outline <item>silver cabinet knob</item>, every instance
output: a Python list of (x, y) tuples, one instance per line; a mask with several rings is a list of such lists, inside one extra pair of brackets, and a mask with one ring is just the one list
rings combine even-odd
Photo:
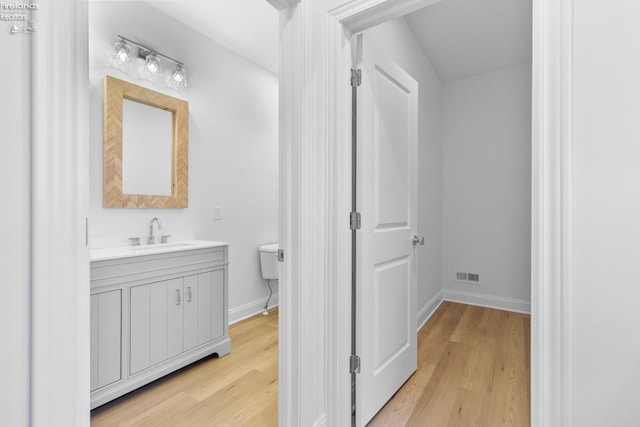
[(413, 245), (418, 245), (416, 244), (424, 245), (425, 240), (423, 236), (412, 235), (412, 241)]

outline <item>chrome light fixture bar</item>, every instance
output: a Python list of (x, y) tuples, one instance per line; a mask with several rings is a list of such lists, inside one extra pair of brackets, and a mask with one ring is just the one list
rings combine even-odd
[(115, 67), (125, 71), (129, 69), (132, 63), (131, 49), (130, 44), (138, 48), (138, 57), (145, 59), (144, 74), (147, 79), (154, 81), (159, 77), (162, 71), (162, 66), (159, 57), (160, 57), (175, 64), (167, 79), (167, 84), (174, 89), (180, 89), (187, 86), (187, 80), (185, 68), (182, 62), (161, 53), (146, 46), (120, 35), (116, 35), (120, 40), (115, 44), (112, 62)]

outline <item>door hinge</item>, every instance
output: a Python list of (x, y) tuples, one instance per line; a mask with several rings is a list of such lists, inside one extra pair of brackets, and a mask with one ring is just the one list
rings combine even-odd
[(284, 262), (284, 250), (282, 249), (278, 249), (277, 254), (277, 258), (278, 262)]
[(359, 374), (360, 372), (360, 365), (361, 361), (359, 356), (355, 355), (351, 355), (350, 358), (350, 373), (353, 374)]
[(359, 230), (361, 227), (361, 214), (358, 212), (351, 212), (350, 215), (350, 229), (353, 230)]
[(354, 89), (355, 88), (360, 86), (362, 81), (362, 75), (361, 70), (357, 69), (352, 69), (351, 72), (351, 85)]

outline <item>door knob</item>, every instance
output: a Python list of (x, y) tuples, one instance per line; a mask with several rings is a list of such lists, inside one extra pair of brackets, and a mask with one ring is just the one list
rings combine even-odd
[(422, 236), (413, 235), (412, 237), (412, 241), (413, 245), (418, 245), (416, 244), (424, 245), (424, 237)]

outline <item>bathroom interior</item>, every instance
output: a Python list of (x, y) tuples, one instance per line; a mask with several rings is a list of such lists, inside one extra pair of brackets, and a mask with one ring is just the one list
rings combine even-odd
[[(89, 241), (91, 266), (92, 409), (207, 354), (226, 355), (230, 348), (227, 326), (254, 315), (277, 316), (278, 294), (276, 259), (278, 232), (278, 13), (266, 1), (204, 3), (198, 2), (93, 1), (89, 3), (90, 173)], [(156, 341), (154, 323), (172, 324), (175, 315), (169, 309), (184, 306), (184, 341), (195, 340), (189, 347), (206, 348), (198, 353), (172, 349), (172, 339)], [(132, 58), (129, 63), (114, 62), (114, 43), (126, 39)], [(104, 147), (114, 143), (108, 133), (122, 134), (122, 165)], [(144, 47), (156, 52), (162, 69), (153, 75), (146, 68)], [(122, 202), (130, 195), (161, 195), (159, 204)], [(171, 73), (179, 63), (183, 64), (187, 86), (170, 84)], [(187, 312), (192, 301), (198, 301), (197, 326), (188, 328)], [(172, 144), (179, 140), (188, 147), (188, 157), (172, 158)], [(174, 191), (181, 191), (181, 207), (160, 208)], [(121, 386), (132, 373), (148, 377), (143, 382)], [(187, 102), (182, 113), (172, 112), (172, 97)], [(162, 367), (161, 359), (176, 359), (177, 352), (186, 357), (181, 363)], [(171, 185), (180, 174), (188, 176), (187, 189)], [(180, 127), (170, 121), (176, 117), (188, 118), (188, 125)], [(214, 302), (205, 311), (201, 305), (205, 296)], [(203, 21), (200, 16), (203, 7), (213, 17)], [(141, 261), (151, 258), (156, 265), (146, 268)], [(243, 7), (252, 7), (256, 15), (245, 15)], [(238, 34), (256, 32), (244, 41)], [(112, 193), (114, 180), (119, 180), (117, 193)], [(159, 291), (169, 293), (158, 303)], [(110, 97), (120, 90), (120, 100)], [(259, 33), (260, 44), (252, 40)], [(188, 338), (190, 329), (196, 336)]]
[[(277, 245), (278, 235), (278, 13), (264, 0), (233, 0), (234, 6), (220, 6), (214, 22), (198, 13), (204, 2), (114, 1), (90, 1), (89, 6), (90, 88), (90, 175), (89, 244), (98, 262), (138, 258), (109, 258), (109, 248), (119, 247), (164, 259), (154, 248), (164, 246), (169, 253), (189, 253), (192, 249), (174, 245), (190, 241), (225, 242), (201, 246), (194, 250), (219, 254), (218, 263), (183, 272), (171, 270), (168, 281), (182, 277), (181, 291), (175, 292), (168, 282), (165, 306), (185, 304), (192, 291), (187, 278), (224, 268), (222, 275), (224, 306), (222, 333), (227, 339), (226, 328), (252, 316), (261, 316), (268, 301), (268, 316), (277, 316), (278, 294), (277, 273), (264, 271), (268, 262), (275, 261)], [(492, 10), (501, 10), (489, 24), (465, 32), (460, 30), (477, 11), (468, 1), (447, 0), (406, 17), (396, 19), (365, 32), (365, 38), (414, 76), (420, 85), (418, 171), (418, 229), (428, 242), (418, 253), (417, 327), (422, 326), (442, 299), (526, 312), (530, 310), (531, 39), (531, 1), (491, 0)], [(107, 75), (188, 102), (188, 208), (105, 208), (104, 80)], [(163, 78), (149, 80), (142, 70), (142, 59), (125, 69), (113, 66), (114, 45), (121, 35), (184, 64), (189, 85), (182, 88), (169, 88)], [(452, 40), (456, 31), (471, 37), (489, 27), (503, 31), (497, 47), (483, 48), (481, 39), (455, 58), (447, 52), (447, 45), (464, 46), (471, 39)], [(105, 393), (91, 405), (93, 409), (133, 389), (133, 385), (114, 394)], [(155, 370), (149, 382), (196, 360), (187, 358), (179, 365)], [(154, 149), (142, 149), (142, 163), (159, 164)], [(139, 285), (162, 280), (137, 277), (117, 298)], [(101, 382), (97, 369), (93, 391), (110, 386), (110, 380)], [(457, 273), (478, 274), (479, 281), (461, 280)], [(100, 292), (126, 288), (106, 281)], [(120, 315), (131, 309), (132, 300), (126, 297)], [(162, 59), (162, 66), (169, 71), (176, 63)], [(229, 27), (237, 27), (231, 40), (225, 37)], [(146, 366), (153, 368), (152, 354), (146, 354)], [(153, 300), (153, 292), (142, 293), (140, 298)], [(132, 333), (124, 346), (135, 345)], [(243, 21), (247, 14), (261, 19)], [(209, 348), (226, 354), (222, 347)], [(441, 40), (425, 46), (426, 40)]]

